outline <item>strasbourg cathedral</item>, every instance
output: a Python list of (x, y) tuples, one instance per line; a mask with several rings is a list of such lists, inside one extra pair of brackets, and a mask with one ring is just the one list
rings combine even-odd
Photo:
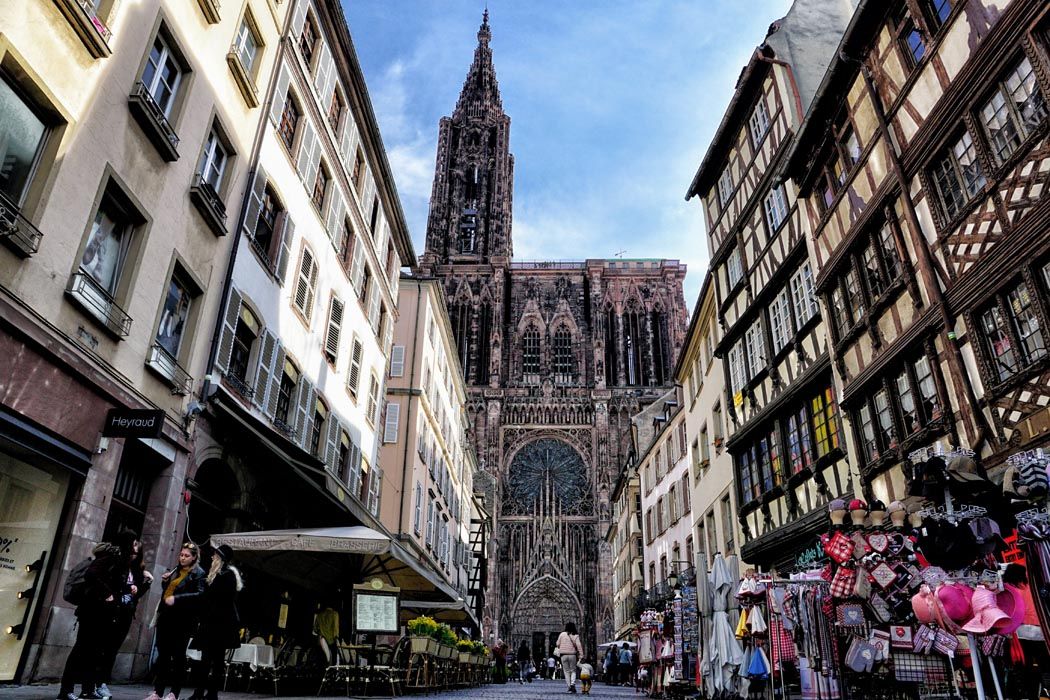
[(672, 388), (674, 364), (689, 324), (682, 289), (685, 266), (674, 260), (589, 259), (581, 262), (513, 262), (512, 213), (514, 159), (509, 150), (510, 118), (503, 110), (489, 45), (491, 37), (486, 10), (472, 64), (451, 118), (441, 118), (425, 246), (418, 272), (442, 280), (468, 393), (468, 427), (484, 476), (480, 478), (494, 521), (485, 626), (515, 648), (524, 640), (536, 654), (546, 656), (566, 621), (576, 621), (588, 649), (613, 635), (611, 553), (603, 538), (610, 521), (610, 493), (631, 449), (631, 416)]

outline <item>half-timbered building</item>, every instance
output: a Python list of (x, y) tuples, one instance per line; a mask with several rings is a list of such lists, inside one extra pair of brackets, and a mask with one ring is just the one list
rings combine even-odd
[(686, 195), (699, 197), (705, 213), (719, 322), (724, 330), (715, 352), (723, 361), (726, 377), (727, 448), (734, 460), (739, 518), (746, 541), (740, 550), (745, 561), (769, 567), (786, 565), (824, 522), (823, 504), (852, 489), (824, 325), (814, 288), (815, 275), (807, 250), (808, 220), (802, 216), (792, 183), (777, 183), (773, 179), (849, 18), (851, 3), (816, 3), (799, 0), (784, 18), (774, 24), (741, 73), (732, 100)]
[(972, 447), (993, 468), (1016, 448), (1044, 445), (1050, 422), (1050, 364), (1044, 335), (1048, 320), (1047, 288), (1050, 283), (1050, 202), (1042, 196), (1050, 168), (1046, 99), (1050, 86), (1047, 4), (1036, 0), (997, 2), (930, 0), (860, 3), (800, 131), (785, 170), (797, 184), (812, 231), (816, 287), (829, 309), (830, 355), (843, 383), (842, 404), (848, 415), (866, 495), (886, 501), (905, 497), (910, 452), (939, 442)]

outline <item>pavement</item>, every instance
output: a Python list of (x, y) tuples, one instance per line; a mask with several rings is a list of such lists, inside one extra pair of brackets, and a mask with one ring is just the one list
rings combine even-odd
[[(421, 693), (414, 695), (431, 700), (547, 700), (551, 695), (569, 696), (563, 680), (538, 680), (531, 683), (490, 684), (474, 688), (443, 691), (426, 695)], [(58, 684), (35, 684), (31, 685), (0, 685), (0, 699), (5, 700), (54, 700), (58, 693)], [(609, 686), (599, 682), (594, 684), (589, 697), (609, 699), (616, 698), (624, 700), (631, 698), (641, 700), (645, 695), (635, 692), (632, 688)], [(110, 688), (113, 694), (113, 700), (143, 700), (152, 689), (146, 684), (112, 684)], [(264, 693), (220, 692), (220, 700), (270, 700), (274, 696)], [(279, 700), (317, 700), (316, 695), (300, 696), (282, 696)], [(344, 696), (325, 693), (327, 698), (340, 698)], [(190, 691), (184, 691), (184, 698), (189, 697)]]

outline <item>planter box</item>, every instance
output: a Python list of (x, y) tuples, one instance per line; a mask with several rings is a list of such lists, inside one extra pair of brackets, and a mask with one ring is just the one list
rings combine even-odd
[(414, 636), (414, 635), (410, 637), (410, 649), (411, 653), (422, 654), (428, 654), (429, 642), (433, 641), (430, 637)]
[(451, 659), (455, 657), (459, 652), (454, 647), (446, 645), (442, 645), (442, 657), (447, 659)]
[(458, 659), (460, 663), (472, 663), (472, 656), (473, 656), (470, 652), (460, 651), (458, 653)]
[(428, 642), (427, 653), (433, 656), (438, 656), (439, 654), (440, 646), (436, 639), (428, 638)]

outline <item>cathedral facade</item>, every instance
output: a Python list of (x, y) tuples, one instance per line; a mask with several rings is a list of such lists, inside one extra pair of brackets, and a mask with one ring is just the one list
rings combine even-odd
[(567, 620), (577, 622), (588, 650), (613, 636), (611, 555), (603, 538), (610, 520), (609, 496), (617, 475), (631, 455), (631, 416), (672, 387), (674, 363), (685, 335), (688, 318), (682, 290), (685, 266), (672, 259), (590, 259), (578, 262), (522, 262), (513, 260), (512, 215), (514, 159), (509, 150), (510, 119), (503, 109), (489, 45), (491, 37), (486, 11), (472, 64), (452, 116), (441, 120), (425, 247), (417, 272), (442, 280), (463, 372), (470, 389), (466, 419), (483, 474), (479, 478), (494, 524), (484, 627), (516, 648), (523, 641), (544, 657)]

